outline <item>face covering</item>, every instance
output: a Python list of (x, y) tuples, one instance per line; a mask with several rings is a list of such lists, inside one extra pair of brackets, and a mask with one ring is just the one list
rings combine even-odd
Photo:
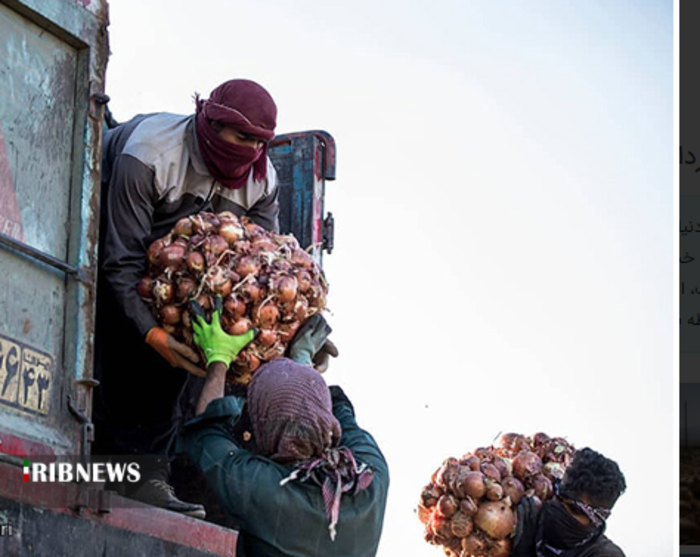
[[(267, 91), (255, 82), (238, 79), (226, 82), (212, 91), (208, 100), (203, 100), (196, 96), (196, 134), (202, 158), (211, 175), (226, 187), (232, 189), (237, 189), (246, 185), (252, 167), (254, 180), (266, 179), (267, 163), (267, 142), (274, 137), (277, 111), (276, 105)], [(230, 127), (244, 134), (263, 141), (263, 147), (258, 149), (247, 146), (233, 144), (221, 138), (212, 123)]]
[(600, 527), (592, 524), (584, 525), (574, 518), (557, 498), (544, 503), (540, 516), (536, 542), (536, 552), (538, 557), (573, 557), (598, 539), (605, 529), (605, 522)]

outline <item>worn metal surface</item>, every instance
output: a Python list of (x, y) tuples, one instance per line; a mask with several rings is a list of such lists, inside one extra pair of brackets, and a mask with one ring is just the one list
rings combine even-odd
[(280, 182), (280, 225), (282, 233), (293, 233), (304, 248), (308, 248), (318, 263), (322, 265), (322, 254), (324, 244), (332, 249), (332, 238), (324, 239), (324, 232), (331, 233), (332, 227), (323, 227), (324, 213), (325, 181), (335, 179), (335, 142), (328, 132), (316, 130), (275, 136), (270, 145), (269, 155), (277, 171)]
[[(96, 264), (102, 107), (92, 100), (103, 92), (108, 49), (106, 30), (107, 10), (106, 0), (0, 0), (0, 234), (4, 234), (0, 247), (0, 391), (0, 420), (4, 432), (46, 445), (60, 453), (76, 453), (80, 448), (83, 428), (67, 409), (66, 399), (70, 395), (80, 409), (90, 409), (90, 391), (75, 382), (91, 376), (94, 318), (94, 281)], [(21, 370), (12, 375), (16, 353), (20, 353)]]

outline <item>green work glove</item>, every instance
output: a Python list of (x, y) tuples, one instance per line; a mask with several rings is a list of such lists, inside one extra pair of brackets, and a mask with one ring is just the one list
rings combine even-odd
[(215, 362), (221, 362), (228, 367), (238, 355), (257, 335), (257, 329), (252, 329), (241, 335), (234, 336), (227, 333), (222, 329), (220, 321), (223, 303), (222, 298), (217, 295), (211, 323), (209, 323), (201, 306), (195, 301), (190, 301), (190, 308), (192, 315), (192, 325), (194, 333), (194, 342), (203, 350), (208, 366)]
[(299, 328), (290, 344), (288, 352), (289, 358), (299, 363), (310, 367), (314, 367), (314, 359), (322, 350), (328, 341), (328, 337), (332, 331), (330, 327), (323, 316), (319, 314), (314, 314)]

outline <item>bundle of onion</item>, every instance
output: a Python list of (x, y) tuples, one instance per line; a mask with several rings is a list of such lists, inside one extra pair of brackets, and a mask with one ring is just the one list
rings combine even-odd
[(138, 286), (138, 292), (147, 303), (159, 324), (177, 339), (193, 347), (191, 320), (187, 307), (190, 299), (196, 299), (210, 316), (215, 296), (223, 296), (222, 328), (232, 335), (242, 334), (252, 328), (259, 328), (259, 333), (253, 342), (241, 352), (229, 370), (228, 381), (247, 385), (253, 372), (264, 362), (282, 356), (299, 326), (309, 317), (325, 308), (327, 285), (322, 272), (311, 256), (301, 248), (293, 236), (269, 232), (244, 217), (240, 219), (230, 212), (216, 213), (201, 213), (179, 220), (170, 233), (152, 243), (148, 249), (148, 269)]
[(458, 458), (448, 457), (433, 474), (430, 482), (423, 488), (417, 508), (418, 517), (425, 526), (424, 538), (431, 544), (442, 546), (446, 554), (452, 557), (507, 557), (512, 549), (512, 541), (517, 521), (516, 508), (523, 496), (531, 496), (542, 502), (553, 497), (553, 480), (561, 479), (575, 452), (574, 447), (561, 437), (551, 438), (542, 432), (529, 437), (514, 433), (508, 433), (501, 436), (497, 445), (479, 448)]

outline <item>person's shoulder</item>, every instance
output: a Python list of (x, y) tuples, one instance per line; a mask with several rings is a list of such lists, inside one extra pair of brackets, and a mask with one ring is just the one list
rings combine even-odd
[(180, 115), (162, 112), (147, 115), (140, 120), (131, 135), (123, 152), (142, 160), (149, 161), (175, 149), (183, 149), (185, 142), (185, 135), (187, 127), (193, 116)]

